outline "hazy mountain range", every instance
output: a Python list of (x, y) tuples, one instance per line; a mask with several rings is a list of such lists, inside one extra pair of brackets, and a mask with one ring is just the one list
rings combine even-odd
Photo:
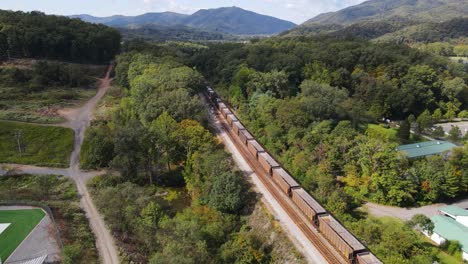
[(297, 26), (294, 23), (269, 16), (259, 14), (236, 7), (224, 7), (222, 8), (200, 10), (191, 15), (180, 14), (171, 12), (155, 13), (148, 13), (137, 16), (124, 16), (96, 17), (88, 15), (75, 15), (70, 17), (79, 18), (88, 22), (97, 23), (101, 23), (109, 26), (130, 29), (137, 29), (143, 27), (154, 26), (161, 26), (165, 27), (172, 26), (184, 26), (207, 31), (216, 32), (224, 34), (247, 35), (270, 35), (279, 33)]

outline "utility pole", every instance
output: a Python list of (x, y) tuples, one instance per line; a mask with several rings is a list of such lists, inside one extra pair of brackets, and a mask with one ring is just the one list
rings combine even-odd
[(16, 130), (15, 129), (14, 134), (15, 137), (18, 150), (18, 152), (20, 153), (20, 157), (23, 151), (21, 141), (22, 140), (23, 132), (22, 130)]

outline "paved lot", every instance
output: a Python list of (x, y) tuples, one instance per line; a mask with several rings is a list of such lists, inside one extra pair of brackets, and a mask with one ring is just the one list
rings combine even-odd
[[(60, 261), (60, 248), (57, 242), (55, 229), (49, 216), (47, 214), (36, 227), (28, 236), (18, 247), (8, 259), (5, 263), (6, 264), (17, 261), (44, 253), (48, 255), (46, 262), (55, 262)], [(35, 208), (28, 206), (0, 206), (0, 210), (30, 209)]]
[(463, 121), (465, 122), (461, 122), (443, 123), (437, 124), (434, 126), (439, 126), (443, 128), (445, 132), (446, 133), (447, 133), (451, 130), (452, 126), (458, 126), (460, 129), (462, 133), (462, 137), (463, 136), (468, 132), (468, 121)]
[[(431, 217), (438, 214), (438, 210), (443, 207), (448, 205), (444, 203), (441, 203), (425, 206), (413, 208), (404, 208), (389, 206), (381, 205), (373, 203), (367, 203), (362, 207), (370, 214), (378, 217), (389, 216), (399, 218), (405, 221), (409, 220), (416, 214), (422, 214), (428, 216), (426, 217)], [(449, 205), (455, 205), (465, 209), (468, 208), (468, 199), (464, 199)]]

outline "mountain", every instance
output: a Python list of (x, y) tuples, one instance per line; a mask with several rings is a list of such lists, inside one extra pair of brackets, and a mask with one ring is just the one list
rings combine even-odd
[(158, 13), (149, 13), (138, 16), (122, 16), (100, 17), (95, 17), (88, 15), (75, 15), (70, 17), (79, 18), (85, 21), (95, 23), (101, 23), (110, 26), (122, 28), (140, 28), (145, 25), (153, 25), (170, 26), (179, 25), (209, 31), (227, 34), (246, 35), (269, 35), (279, 33), (297, 26), (294, 23), (269, 16), (263, 15), (236, 7), (224, 7), (222, 8), (200, 10), (191, 15), (187, 15), (170, 12)]
[(188, 15), (180, 14), (172, 12), (163, 12), (161, 13), (147, 13), (142, 15), (136, 16), (126, 16), (118, 15), (107, 17), (96, 17), (84, 14), (82, 15), (74, 15), (70, 17), (75, 18), (79, 18), (84, 21), (94, 23), (99, 23), (114, 27), (124, 27), (126, 28), (135, 27), (148, 24), (173, 25), (181, 24), (184, 18), (188, 17)]
[(358, 5), (349, 7), (336, 12), (325, 13), (317, 16), (305, 22), (303, 25), (320, 24), (350, 24), (362, 21), (377, 21), (387, 19), (394, 17), (407, 17), (416, 20), (436, 22), (446, 21), (458, 17), (463, 17), (468, 16), (468, 7), (467, 0), (369, 0)]

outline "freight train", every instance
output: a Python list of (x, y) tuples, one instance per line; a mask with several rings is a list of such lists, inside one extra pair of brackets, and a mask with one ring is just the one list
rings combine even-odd
[(382, 264), (382, 262), (376, 257), (329, 213), (307, 192), (294, 179), (255, 139), (226, 104), (222, 100), (211, 87), (207, 87), (206, 93), (208, 98), (221, 114), (227, 122), (234, 135), (245, 145), (247, 149), (255, 158), (259, 164), (268, 174), (276, 185), (280, 188), (283, 193), (287, 195), (310, 222), (333, 246), (350, 264)]

